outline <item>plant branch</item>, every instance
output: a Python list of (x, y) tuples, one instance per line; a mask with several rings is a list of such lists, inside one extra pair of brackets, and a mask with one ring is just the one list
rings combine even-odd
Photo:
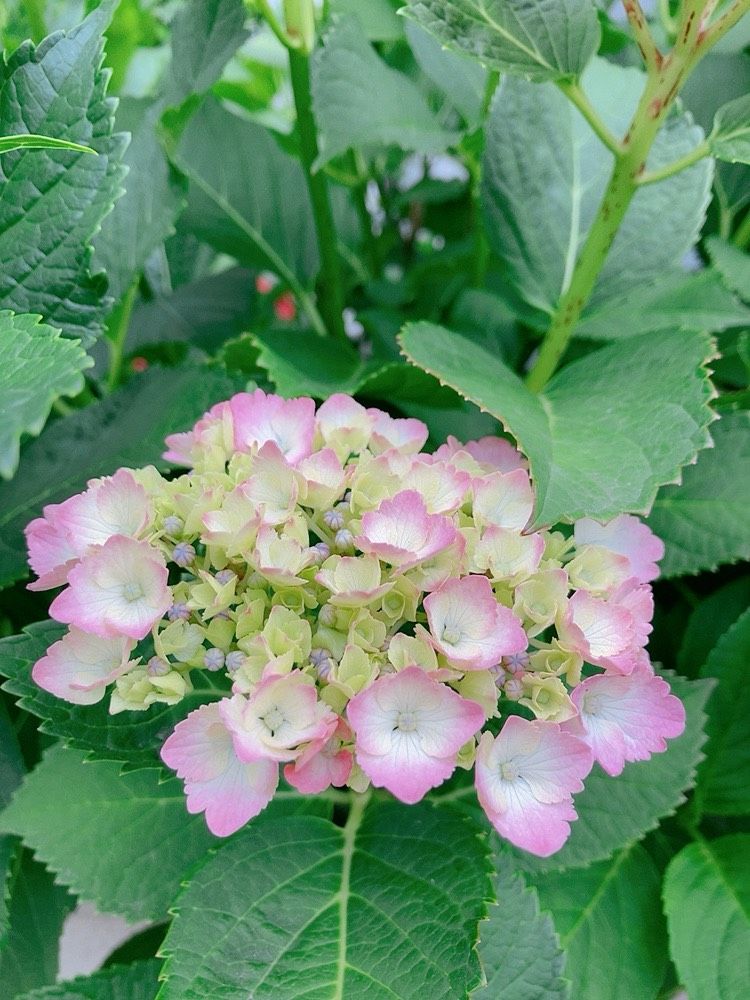
[(663, 57), (655, 42), (639, 0), (625, 0), (624, 7), (633, 31), (636, 43), (640, 51), (645, 64), (649, 71), (656, 71), (662, 66)]
[(268, 0), (246, 0), (265, 20), (272, 32), (282, 45), (288, 49), (298, 49), (301, 44), (301, 40), (290, 36), (286, 31), (276, 15)]
[(112, 393), (118, 386), (122, 378), (122, 368), (125, 343), (129, 326), (130, 318), (138, 287), (137, 278), (132, 284), (121, 300), (114, 308), (109, 318), (106, 331), (109, 347), (109, 366), (106, 383), (107, 391)]
[(583, 90), (576, 81), (558, 81), (558, 87), (566, 97), (570, 100), (583, 116), (602, 143), (617, 157), (623, 155), (624, 149), (622, 144), (603, 121)]
[(739, 21), (750, 9), (750, 0), (735, 0), (718, 19), (703, 32), (703, 39), (708, 48), (714, 46), (730, 29), (736, 25)]
[(655, 170), (645, 172), (637, 178), (637, 184), (641, 186), (658, 182), (668, 178), (688, 168), (710, 155), (710, 147), (708, 141), (704, 141), (687, 154)]

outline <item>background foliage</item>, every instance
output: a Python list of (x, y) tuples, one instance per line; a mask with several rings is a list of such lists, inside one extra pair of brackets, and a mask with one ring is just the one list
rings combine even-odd
[[(691, 1000), (735, 1000), (750, 979), (750, 707), (745, 679), (750, 655), (750, 257), (748, 18), (699, 63), (653, 145), (645, 169), (658, 172), (698, 147), (713, 154), (636, 193), (554, 375), (538, 394), (523, 380), (546, 328), (555, 322), (612, 170), (612, 152), (591, 129), (591, 106), (602, 128), (622, 136), (644, 85), (642, 61), (631, 30), (608, 5), (581, 0), (415, 0), (398, 16), (399, 0), (325, 0), (309, 65), (288, 54), (254, 6), (238, 0), (8, 0), (0, 5), (4, 63), (0, 85), (0, 597), (0, 882), (0, 995), (9, 1000), (201, 1000), (206, 997), (419, 998), (654, 1000), (684, 984)], [(535, 524), (639, 511), (667, 544), (651, 649), (688, 708), (688, 729), (663, 755), (629, 767), (616, 783), (595, 772), (577, 801), (580, 817), (564, 850), (548, 860), (533, 859), (491, 837), (469, 790), (456, 778), (417, 808), (376, 800), (344, 827), (336, 794), (307, 801), (288, 790), (246, 830), (221, 843), (185, 812), (179, 784), (159, 770), (156, 751), (174, 722), (194, 704), (109, 717), (100, 705), (82, 709), (57, 701), (30, 682), (30, 667), (58, 635), (42, 596), (29, 593), (22, 530), (32, 516), (121, 465), (161, 464), (163, 439), (248, 382), (287, 395), (345, 392), (427, 422), (433, 442), (508, 432), (528, 456), (538, 496)], [(55, 986), (60, 928), (78, 898), (151, 925), (94, 975)], [(650, 26), (659, 46), (673, 41), (681, 5), (666, 0)], [(304, 76), (309, 71), (311, 106), (304, 108)]]

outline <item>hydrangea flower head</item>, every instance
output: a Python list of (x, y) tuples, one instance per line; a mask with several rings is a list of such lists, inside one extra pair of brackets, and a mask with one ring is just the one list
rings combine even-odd
[(186, 694), (206, 701), (179, 721), (161, 749), (162, 760), (184, 780), (189, 812), (204, 812), (211, 831), (225, 837), (256, 816), (271, 801), (281, 777), (301, 794), (321, 794), (330, 786), (361, 791), (370, 784), (414, 804), (460, 769), (475, 767), (476, 795), (497, 832), (523, 849), (546, 856), (562, 847), (576, 815), (573, 800), (595, 760), (613, 776), (628, 763), (661, 751), (684, 727), (684, 709), (651, 667), (646, 650), (653, 607), (650, 584), (664, 548), (643, 523), (627, 514), (603, 525), (585, 518), (570, 529), (531, 531), (534, 492), (526, 461), (509, 441), (495, 436), (464, 444), (452, 437), (432, 455), (423, 452), (428, 430), (419, 419), (395, 417), (338, 393), (317, 408), (311, 398), (288, 399), (256, 389), (214, 406), (187, 432), (169, 437), (166, 458), (184, 468), (164, 477), (154, 469), (121, 470), (61, 504), (49, 506), (26, 528), (30, 563), (38, 578), (31, 589), (62, 587), (49, 612), (71, 628), (32, 669), (35, 682), (57, 696), (85, 706), (109, 696), (110, 712), (146, 711), (157, 702), (179, 711)]

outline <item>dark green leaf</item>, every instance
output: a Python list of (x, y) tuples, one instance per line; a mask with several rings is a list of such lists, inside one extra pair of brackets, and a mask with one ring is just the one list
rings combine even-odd
[(542, 395), (534, 395), (498, 357), (465, 338), (436, 325), (421, 323), (406, 325), (400, 339), (407, 358), (501, 421), (528, 457), (537, 497), (534, 526), (587, 516), (605, 520), (627, 510), (643, 513), (649, 509), (659, 485), (676, 479), (681, 466), (693, 460), (699, 449), (710, 443), (707, 426), (712, 416), (708, 403), (712, 389), (704, 366), (713, 351), (709, 338), (699, 333), (665, 332), (660, 337), (642, 336), (602, 348), (558, 371)]
[(19, 312), (41, 313), (45, 321), (61, 328), (64, 333), (82, 338), (86, 347), (98, 335), (107, 306), (102, 279), (90, 273), (92, 237), (119, 194), (123, 173), (120, 163), (126, 142), (122, 135), (113, 135), (114, 102), (105, 97), (107, 76), (101, 69), (102, 35), (112, 15), (113, 1), (106, 0), (79, 26), (66, 33), (56, 32), (36, 48), (28, 41), (9, 57), (0, 86), (0, 118), (6, 131), (39, 133), (91, 146), (99, 156), (70, 151), (23, 149), (5, 154), (0, 161), (0, 306)]
[(750, 558), (750, 522), (747, 515), (750, 492), (750, 416), (746, 411), (727, 414), (710, 428), (715, 446), (701, 453), (696, 464), (683, 469), (681, 485), (672, 485), (662, 488), (657, 496), (649, 521), (652, 530), (665, 541), (667, 549), (661, 568), (662, 576), (672, 577), (713, 569), (722, 564)]
[[(0, 809), (7, 805), (14, 791), (20, 783), (25, 772), (25, 767), (15, 732), (7, 712), (4, 701), (0, 700)], [(9, 907), (12, 885), (15, 877), (18, 854), (18, 842), (12, 837), (0, 836), (0, 952), (9, 928)]]
[(356, 811), (345, 830), (317, 819), (257, 820), (247, 832), (234, 838), (198, 871), (175, 904), (176, 917), (162, 949), (167, 958), (160, 1000), (203, 1000), (208, 996), (232, 1000), (287, 1000), (367, 997), (371, 1000), (455, 1000), (480, 981), (480, 969), (476, 954), (477, 927), (491, 893), (490, 867), (486, 847), (473, 824), (451, 810), (424, 804), (410, 807), (380, 802), (367, 808), (360, 825)]
[(27, 573), (23, 529), (32, 518), (38, 516), (44, 504), (59, 502), (85, 487), (88, 479), (113, 473), (120, 466), (139, 466), (151, 463), (163, 468), (167, 467), (161, 458), (165, 435), (186, 429), (214, 403), (230, 395), (234, 386), (226, 374), (216, 369), (191, 365), (174, 369), (155, 368), (131, 381), (111, 396), (55, 423), (38, 440), (31, 442), (22, 454), (19, 473), (11, 483), (0, 485), (0, 585), (19, 579)]
[(594, 5), (587, 0), (459, 0), (410, 0), (405, 13), (436, 35), (443, 44), (470, 53), (485, 65), (495, 69), (523, 75), (532, 80), (552, 80), (579, 75), (597, 50), (600, 37), (599, 25)]
[(663, 980), (668, 958), (666, 947), (664, 922), (660, 905), (660, 876), (653, 861), (640, 845), (634, 844), (609, 859), (576, 871), (548, 874), (534, 879), (541, 907), (551, 913), (565, 953), (565, 975), (572, 983), (572, 997), (601, 1000), (654, 1000)]
[(16, 315), (9, 311), (0, 311), (0, 443), (0, 476), (7, 479), (13, 476), (18, 464), (20, 440), (23, 434), (38, 435), (42, 430), (54, 401), (63, 395), (76, 395), (84, 386), (82, 370), (90, 366), (91, 361), (77, 342), (60, 337), (60, 331), (41, 323), (38, 315), (20, 314)]
[[(506, 277), (519, 299), (546, 314), (552, 314), (563, 291), (568, 287), (576, 260), (591, 226), (611, 173), (614, 158), (555, 85), (534, 86), (525, 80), (505, 78), (495, 95), (488, 123), (484, 158), (482, 196), (490, 244), (507, 268)], [(592, 299), (592, 307), (654, 280), (654, 275), (673, 270), (698, 237), (708, 202), (712, 175), (711, 160), (705, 160), (661, 183), (645, 186), (636, 193), (598, 277)], [(624, 135), (644, 85), (644, 74), (597, 59), (583, 76), (582, 86), (607, 125), (617, 135)], [(685, 114), (673, 114), (657, 137), (647, 164), (652, 170), (691, 150), (704, 136)]]
[(706, 661), (711, 651), (723, 634), (731, 627), (750, 604), (750, 576), (745, 576), (724, 585), (707, 597), (701, 600), (693, 610), (684, 629), (677, 660), (677, 667), (680, 672), (691, 677), (697, 676), (700, 669)]
[(48, 986), (23, 995), (16, 1000), (153, 1000), (158, 987), (158, 974), (161, 962), (152, 959), (96, 972), (90, 976), (80, 977), (55, 985)]
[(670, 950), (680, 978), (691, 1000), (719, 1000), (744, 997), (750, 977), (750, 835), (738, 834), (710, 842), (703, 841), (687, 846), (673, 859), (667, 870), (663, 893), (669, 930)]
[(732, 163), (750, 164), (750, 95), (745, 95), (724, 105), (717, 111), (714, 121), (714, 126), (708, 140), (711, 153), (719, 159)]

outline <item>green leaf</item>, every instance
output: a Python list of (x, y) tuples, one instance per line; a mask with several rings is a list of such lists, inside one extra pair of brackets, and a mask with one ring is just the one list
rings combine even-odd
[(10, 928), (6, 942), (0, 954), (0, 983), (4, 1000), (11, 1000), (19, 994), (55, 982), (57, 976), (59, 940), (65, 918), (76, 902), (65, 888), (54, 883), (53, 876), (28, 852), (24, 852), (21, 867), (15, 879), (10, 907)]
[(359, 19), (367, 37), (370, 41), (398, 41), (403, 37), (404, 31), (403, 21), (398, 17), (390, 0), (330, 0), (329, 5), (332, 14), (338, 16), (356, 15)]
[(750, 525), (747, 515), (747, 499), (750, 494), (750, 415), (746, 412), (728, 413), (711, 427), (715, 447), (701, 453), (696, 464), (683, 470), (681, 485), (666, 486), (658, 493), (649, 521), (650, 528), (666, 542), (666, 555), (661, 564), (661, 576), (673, 577), (714, 569), (719, 565), (750, 558)]
[(161, 458), (166, 434), (185, 430), (213, 404), (232, 395), (233, 383), (224, 372), (204, 366), (189, 365), (173, 369), (152, 368), (107, 398), (56, 422), (37, 440), (24, 449), (18, 474), (10, 484), (0, 484), (0, 586), (27, 575), (23, 529), (32, 518), (38, 516), (45, 504), (58, 502), (83, 489), (90, 478), (111, 474), (120, 466), (139, 466), (151, 463), (161, 468), (169, 467)]
[(625, 294), (612, 298), (585, 312), (575, 329), (575, 337), (608, 341), (624, 339), (643, 334), (678, 328), (687, 330), (716, 332), (731, 328), (750, 325), (750, 309), (738, 301), (726, 285), (721, 274), (716, 269), (708, 269), (695, 273), (677, 273), (664, 276), (653, 283), (634, 288)]
[(750, 742), (748, 738), (748, 719), (750, 715), (750, 689), (746, 683), (748, 667), (750, 663), (750, 610), (747, 610), (720, 639), (701, 670), (701, 676), (718, 678), (718, 683), (707, 706), (708, 715), (706, 757), (700, 769), (696, 796), (698, 805), (704, 812), (727, 815), (750, 814)]
[(157, 704), (145, 712), (124, 712), (113, 716), (109, 714), (106, 700), (90, 706), (75, 706), (44, 691), (32, 681), (31, 672), (34, 663), (44, 655), (49, 645), (61, 638), (66, 629), (51, 620), (27, 626), (21, 635), (0, 639), (0, 675), (8, 677), (2, 689), (18, 698), (20, 707), (39, 718), (41, 731), (64, 739), (69, 745), (88, 752), (92, 758), (123, 762), (130, 767), (152, 767), (156, 765), (158, 751), (174, 725), (192, 710), (211, 698), (211, 693), (201, 690), (191, 692), (176, 706)]
[(214, 98), (208, 97), (189, 121), (174, 152), (174, 161), (190, 180), (188, 204), (180, 225), (218, 250), (236, 257), (242, 263), (267, 267), (279, 272), (279, 259), (300, 276), (311, 277), (318, 269), (318, 257), (314, 226), (302, 169), (298, 161), (283, 152), (267, 129), (227, 112)]
[(53, 402), (61, 396), (78, 394), (84, 386), (82, 371), (93, 363), (77, 342), (61, 338), (60, 331), (41, 323), (40, 316), (0, 311), (0, 417), (0, 476), (7, 479), (13, 476), (18, 464), (21, 435), (39, 435), (46, 421)]
[(396, 145), (406, 150), (429, 154), (442, 152), (455, 143), (458, 137), (442, 128), (416, 85), (403, 74), (391, 68), (382, 61), (368, 42), (356, 17), (349, 17), (336, 22), (324, 35), (322, 46), (315, 51), (312, 66), (312, 91), (320, 154), (316, 163), (318, 168), (350, 149), (370, 148), (385, 145)]
[(65, 149), (79, 152), (96, 154), (95, 150), (88, 146), (63, 139), (40, 135), (28, 134), (19, 134), (0, 137), (0, 153), (4, 153), (12, 150), (25, 148), (38, 149), (46, 148)]
[(528, 887), (506, 854), (498, 853), (495, 860), (496, 873), (494, 885), (497, 904), (490, 908), (489, 919), (480, 925), (479, 955), (488, 983), (471, 994), (472, 1000), (528, 1000), (566, 1000), (570, 995), (569, 983), (561, 976), (565, 960), (555, 928), (549, 916), (541, 912), (537, 893), (533, 887)]
[(101, 761), (86, 762), (84, 753), (58, 745), (50, 749), (36, 768), (29, 774), (0, 818), (0, 830), (20, 836), (26, 845), (77, 895), (93, 902), (104, 912), (118, 912), (132, 920), (163, 918), (186, 872), (217, 842), (206, 828), (203, 816), (188, 816), (181, 782), (173, 777), (165, 779), (163, 772), (155, 767), (122, 774), (118, 763)]
[(708, 252), (715, 269), (720, 273), (724, 281), (729, 288), (746, 300), (750, 300), (750, 256), (734, 245), (723, 240), (716, 236), (712, 236), (705, 242)]
[(357, 802), (344, 829), (322, 820), (293, 818), (280, 823), (261, 818), (225, 846), (198, 871), (175, 903), (175, 918), (161, 951), (167, 956), (160, 1000), (202, 1000), (209, 995), (229, 1000), (286, 1000), (366, 997), (370, 1000), (456, 1000), (479, 982), (481, 973), (476, 953), (477, 926), (492, 890), (487, 849), (473, 824), (451, 810), (424, 804), (408, 807), (393, 803), (372, 804), (362, 816)]
[(155, 959), (134, 962), (130, 965), (104, 969), (89, 976), (83, 976), (55, 985), (48, 986), (22, 995), (16, 1000), (153, 1000), (158, 987), (158, 974), (161, 963)]
[(666, 873), (663, 894), (669, 932), (670, 950), (680, 978), (691, 1000), (714, 1000), (745, 996), (750, 974), (750, 834), (737, 834), (709, 842), (703, 841), (685, 847), (671, 862)]
[(646, 335), (604, 347), (559, 370), (540, 396), (531, 392), (514, 372), (495, 355), (457, 334), (430, 323), (407, 324), (399, 338), (407, 358), (501, 421), (529, 459), (536, 495), (534, 527), (590, 515), (603, 521), (627, 510), (645, 514), (652, 503), (659, 485), (676, 480), (681, 466), (693, 460), (698, 450), (711, 442), (706, 428), (712, 416), (708, 403), (712, 391), (704, 364), (712, 355), (711, 339), (700, 333), (665, 332), (657, 338)]
[(542, 909), (551, 913), (566, 955), (564, 974), (572, 983), (572, 996), (600, 1000), (654, 1000), (663, 981), (667, 963), (665, 927), (660, 904), (660, 876), (653, 861), (640, 845), (635, 844), (614, 855), (611, 859), (571, 872), (546, 874), (534, 880)]
[(600, 29), (594, 5), (588, 0), (459, 0), (409, 0), (409, 5), (403, 12), (434, 34), (445, 45), (469, 53), (490, 68), (520, 75), (538, 81), (579, 76), (597, 50), (600, 38)]
[(174, 20), (171, 33), (172, 59), (168, 72), (164, 96), (164, 104), (179, 105), (193, 94), (201, 94), (207, 91), (221, 75), (224, 66), (250, 34), (245, 28), (246, 10), (242, 0), (190, 0), (182, 6)]
[(716, 112), (713, 129), (708, 139), (711, 154), (721, 160), (732, 163), (750, 164), (750, 95), (745, 95), (726, 104)]
[(680, 672), (691, 677), (697, 676), (700, 668), (704, 665), (713, 648), (725, 632), (731, 627), (750, 604), (750, 576), (743, 576), (720, 587), (709, 596), (702, 599), (693, 610), (684, 629), (677, 659), (677, 667)]
[[(13, 792), (19, 785), (25, 772), (25, 766), (15, 732), (3, 700), (0, 700), (0, 809), (5, 807), (9, 802)], [(16, 866), (18, 851), (18, 843), (13, 837), (0, 837), (0, 951), (2, 950), (9, 927), (10, 915), (9, 906), (12, 886), (16, 873)]]
[(476, 127), (481, 123), (488, 72), (477, 62), (463, 53), (444, 48), (438, 40), (413, 20), (406, 23), (406, 34), (409, 45), (420, 67), (439, 90), (445, 94), (462, 116), (469, 127)]
[[(528, 81), (506, 77), (495, 95), (487, 125), (483, 170), (482, 198), (489, 241), (506, 268), (505, 277), (520, 300), (548, 315), (553, 313), (562, 292), (568, 287), (576, 260), (588, 233), (610, 177), (614, 158), (555, 85), (532, 86)], [(655, 275), (674, 269), (699, 236), (710, 194), (712, 167), (707, 159), (659, 184), (645, 186), (636, 193), (598, 277), (592, 296), (591, 307), (653, 281)], [(624, 135), (644, 85), (644, 74), (596, 59), (584, 75), (581, 86), (614, 134)], [(703, 134), (688, 115), (676, 113), (667, 119), (653, 146), (647, 165), (653, 170), (687, 152), (702, 140)]]
[(56, 32), (36, 48), (28, 41), (9, 57), (0, 81), (0, 117), (7, 132), (42, 134), (91, 146), (99, 156), (63, 150), (21, 149), (5, 154), (0, 161), (0, 307), (23, 313), (41, 313), (44, 320), (89, 345), (100, 332), (107, 305), (101, 276), (91, 274), (91, 239), (119, 194), (124, 170), (120, 164), (127, 137), (113, 133), (114, 101), (105, 97), (107, 74), (102, 71), (102, 34), (112, 17), (113, 1), (105, 0), (82, 24), (66, 33)]
[(134, 280), (138, 278), (150, 253), (174, 231), (174, 223), (184, 203), (184, 184), (170, 165), (155, 132), (162, 106), (146, 99), (124, 98), (119, 105), (116, 117), (116, 128), (131, 133), (131, 140), (123, 161), (129, 169), (124, 181), (125, 195), (115, 203), (113, 211), (105, 218), (100, 231), (94, 241), (95, 251), (94, 264), (106, 271), (110, 292), (116, 302), (123, 297)]
[(687, 715), (686, 729), (682, 736), (669, 742), (668, 749), (647, 761), (627, 764), (622, 774), (616, 778), (609, 777), (596, 765), (586, 780), (584, 791), (574, 797), (579, 819), (572, 824), (571, 836), (561, 851), (547, 859), (536, 858), (513, 848), (507, 848), (522, 869), (532, 872), (545, 872), (557, 869), (578, 868), (606, 858), (656, 827), (660, 818), (672, 814), (685, 800), (685, 792), (694, 785), (697, 766), (703, 758), (705, 705), (713, 685), (709, 680), (688, 681), (678, 676), (664, 673), (674, 692), (684, 703)]

